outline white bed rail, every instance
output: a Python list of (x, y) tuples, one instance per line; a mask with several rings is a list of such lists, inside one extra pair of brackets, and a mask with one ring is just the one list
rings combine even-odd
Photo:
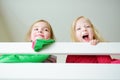
[[(75, 54), (82, 54), (80, 55), (89, 54), (93, 55), (96, 54), (94, 55), (105, 54), (120, 54), (120, 42), (116, 42), (102, 43), (97, 44), (97, 46), (91, 45), (88, 43), (80, 43), (64, 42), (58, 42), (54, 43), (50, 45), (44, 47), (41, 51), (37, 52), (37, 53), (52, 54), (66, 54), (70, 53)], [(31, 54), (36, 53), (32, 48), (31, 45), (33, 44), (29, 42), (2, 42), (4, 43), (0, 43), (0, 53), (5, 53), (3, 54), (7, 53), (7, 54), (11, 53), (9, 54), (14, 53), (12, 54), (16, 53), (14, 54), (19, 53), (23, 53), (21, 54), (29, 53)]]
[[(64, 79), (71, 80), (93, 80), (91, 79), (98, 80), (109, 80), (120, 80), (120, 64), (82, 64), (62, 63), (0, 63), (0, 80), (22, 80), (22, 79), (29, 80), (66, 80)], [(0, 44), (0, 52), (1, 54), (5, 53), (3, 54), (13, 53), (11, 54), (17, 53), (21, 53), (25, 54), (28, 53), (32, 54), (34, 53), (39, 54), (44, 53), (55, 54), (55, 55), (59, 54), (66, 55), (71, 53), (85, 55), (91, 55), (96, 54), (94, 55), (103, 54), (101, 55), (108, 54), (120, 54), (120, 43), (118, 42), (100, 43), (98, 45), (94, 46), (87, 43), (80, 43), (62, 42), (57, 42), (45, 47), (39, 52), (35, 52), (31, 47), (31, 43), (27, 42), (2, 42)]]

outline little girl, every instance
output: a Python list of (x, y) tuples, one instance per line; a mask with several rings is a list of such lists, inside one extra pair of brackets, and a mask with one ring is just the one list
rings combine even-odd
[[(77, 42), (88, 42), (92, 44), (92, 45), (96, 45), (96, 44), (99, 42), (97, 41), (102, 42), (104, 41), (102, 37), (99, 35), (94, 26), (89, 19), (84, 17), (85, 16), (80, 16), (82, 17), (78, 17), (73, 23), (71, 29), (71, 33), (72, 41)], [(68, 55), (66, 59), (66, 63), (115, 63), (113, 62), (118, 63), (120, 63), (120, 60), (118, 60), (110, 59), (112, 58), (108, 55)]]
[[(33, 24), (30, 28), (27, 34), (26, 40), (28, 41), (32, 41), (33, 45), (32, 46), (33, 49), (35, 44), (37, 39), (40, 39), (47, 40), (51, 39), (55, 40), (54, 34), (51, 26), (52, 25), (48, 24), (50, 23), (45, 20), (39, 20), (34, 23)], [(50, 55), (49, 55), (48, 59), (47, 59), (43, 62), (56, 62), (56, 56)]]
[[(33, 44), (32, 47), (34, 49), (34, 46), (36, 46), (36, 44), (37, 44), (37, 47), (39, 47), (39, 45), (41, 45), (44, 44), (45, 42), (48, 42), (49, 41), (49, 43), (51, 43), (51, 40), (53, 42), (54, 41), (54, 35), (51, 26), (47, 21), (44, 20), (39, 20), (35, 22), (30, 28), (30, 30), (28, 31), (28, 33), (27, 33), (27, 38), (26, 39), (27, 39), (27, 41), (32, 41)], [(56, 56), (53, 56), (53, 55), (47, 55), (47, 54), (37, 54), (37, 53), (36, 54), (3, 54), (0, 56), (0, 63), (40, 63), (40, 62), (46, 62), (46, 63), (55, 63), (56, 62)], [(39, 42), (39, 44), (37, 44), (37, 41), (42, 41), (42, 42)], [(39, 48), (36, 48), (39, 49)], [(44, 42), (44, 43), (43, 42)]]

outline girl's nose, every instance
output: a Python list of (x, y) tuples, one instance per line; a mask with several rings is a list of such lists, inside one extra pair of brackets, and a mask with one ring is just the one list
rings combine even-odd
[(42, 30), (38, 30), (38, 33), (42, 33)]
[(85, 31), (87, 30), (86, 27), (83, 27), (82, 30)]

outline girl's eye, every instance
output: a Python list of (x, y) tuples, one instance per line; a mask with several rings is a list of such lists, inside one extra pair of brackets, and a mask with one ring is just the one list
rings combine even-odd
[(38, 31), (38, 28), (33, 29), (36, 31)]
[(90, 26), (86, 26), (86, 28), (90, 28)]
[(48, 29), (43, 29), (46, 31), (48, 31)]
[(81, 28), (77, 28), (77, 30), (81, 30)]

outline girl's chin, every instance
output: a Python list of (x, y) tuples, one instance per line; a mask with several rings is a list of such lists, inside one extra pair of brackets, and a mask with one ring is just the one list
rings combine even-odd
[(33, 40), (42, 39), (43, 39), (45, 38), (37, 37)]
[(90, 40), (84, 40), (81, 42), (90, 42)]

